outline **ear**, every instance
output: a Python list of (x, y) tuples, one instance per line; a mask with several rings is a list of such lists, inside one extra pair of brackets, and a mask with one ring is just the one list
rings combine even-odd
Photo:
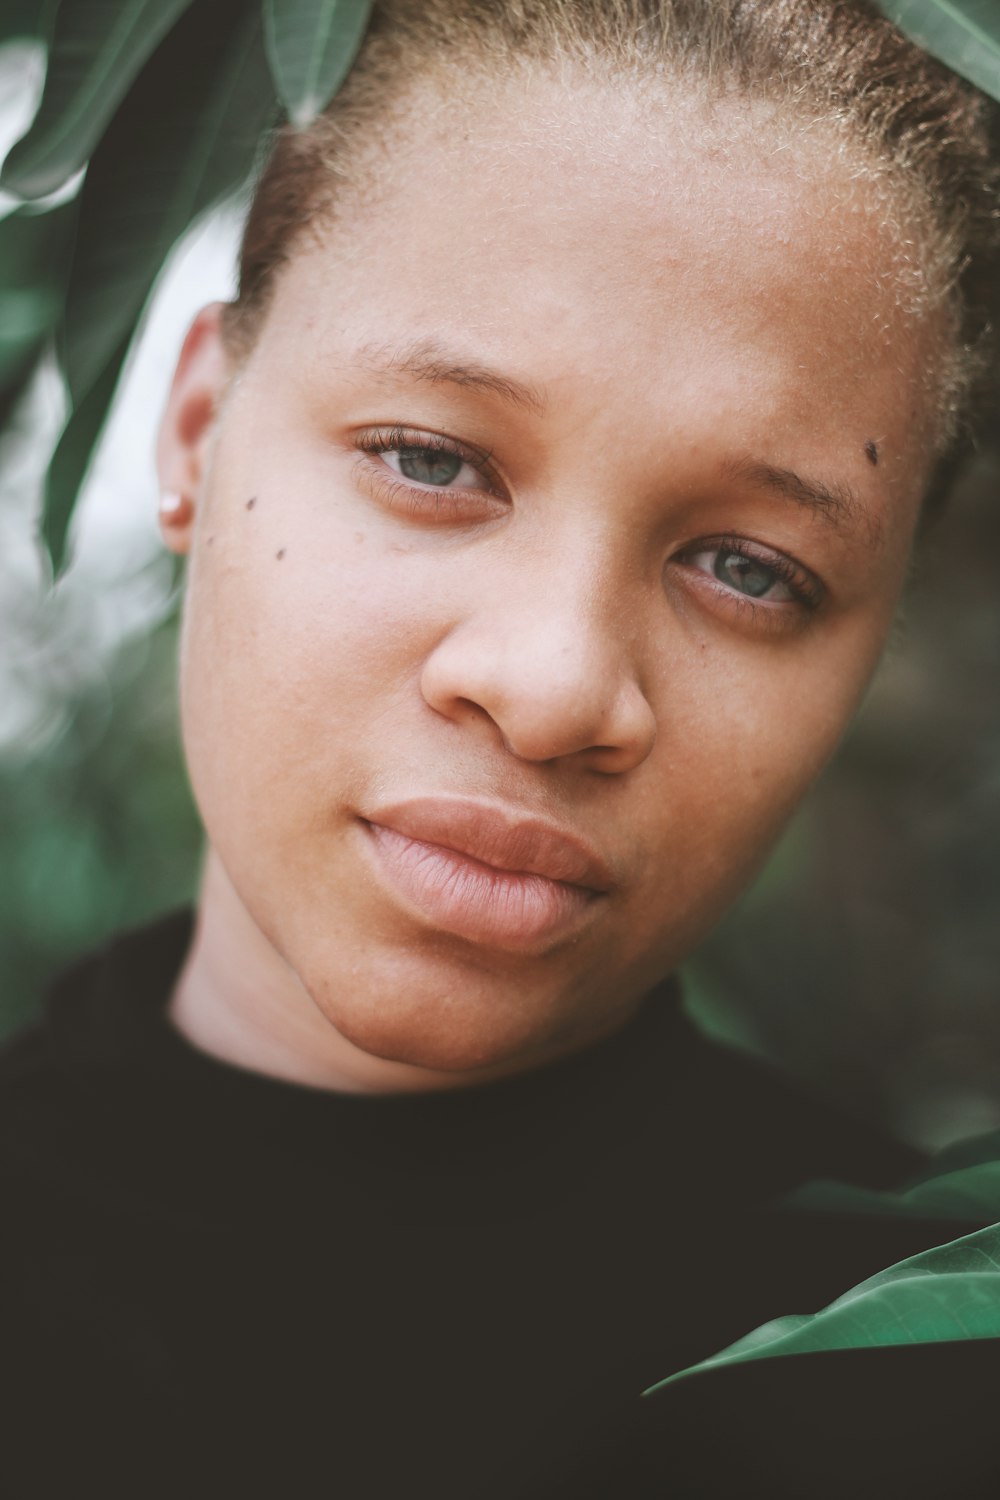
[(157, 448), (157, 468), (161, 491), (160, 528), (165, 544), (177, 554), (187, 553), (191, 544), (193, 528), (207, 467), (210, 442), (218, 410), (231, 373), (231, 364), (224, 347), (221, 328), (222, 303), (214, 303), (199, 312), (185, 337), (161, 424)]

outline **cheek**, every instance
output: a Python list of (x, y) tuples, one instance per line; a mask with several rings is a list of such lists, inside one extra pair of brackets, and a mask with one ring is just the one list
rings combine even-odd
[(791, 648), (760, 652), (752, 670), (733, 658), (704, 673), (699, 692), (705, 744), (711, 758), (721, 816), (731, 813), (734, 825), (782, 823), (829, 758), (850, 721), (876, 662), (882, 633), (869, 639), (854, 629), (837, 634), (829, 630)]
[(231, 528), (218, 524), (211, 547), (203, 540), (192, 560), (185, 611), (181, 680), (185, 743), (192, 780), (210, 837), (222, 835), (221, 822), (242, 820), (249, 838), (270, 830), (275, 837), (294, 838), (322, 807), (336, 801), (358, 773), (359, 744), (392, 744), (417, 700), (421, 664), (443, 627), (441, 603), (418, 569), (379, 539), (351, 526), (317, 536), (278, 511), (269, 516), (261, 497), (251, 513), (231, 512)]
[(658, 945), (658, 934), (669, 943), (671, 963), (699, 941), (757, 872), (779, 834), (836, 747), (857, 706), (879, 656), (886, 628), (881, 617), (849, 623), (796, 643), (734, 647), (733, 640), (694, 642), (683, 661), (675, 653), (658, 684), (662, 705), (656, 749), (643, 769), (643, 787), (630, 812), (647, 850), (642, 865), (643, 898), (634, 902), (634, 952)]

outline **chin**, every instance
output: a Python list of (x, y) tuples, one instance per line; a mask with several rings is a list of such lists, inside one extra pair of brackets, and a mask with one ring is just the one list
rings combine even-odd
[(343, 998), (326, 992), (324, 985), (311, 990), (315, 1003), (342, 1038), (367, 1055), (392, 1063), (450, 1075), (502, 1072), (527, 1067), (551, 1049), (553, 1032), (558, 1030), (541, 995), (533, 1000), (523, 986), (506, 994), (482, 994), (482, 985), (469, 978), (461, 987), (417, 983), (411, 975), (407, 982), (366, 986), (373, 997), (366, 1003), (356, 991), (348, 1005), (337, 1002)]

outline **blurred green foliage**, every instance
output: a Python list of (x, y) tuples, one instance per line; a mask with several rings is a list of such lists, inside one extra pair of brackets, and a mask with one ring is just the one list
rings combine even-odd
[(935, 56), (978, 87), (996, 98), (1000, 98), (1000, 7), (995, 0), (878, 0), (880, 10)]
[[(0, 404), (9, 413), (53, 330), (71, 403), (63, 433), (49, 466), (41, 532), (56, 575), (64, 568), (74, 506), (108, 415), (130, 344), (164, 262), (194, 220), (247, 185), (265, 129), (288, 115), (302, 126), (325, 106), (350, 66), (364, 34), (372, 0), (282, 0), (280, 7), (258, 0), (97, 0), (53, 7), (45, 0), (30, 7), (21, 1), (0, 38), (25, 31), (48, 40), (48, 69), (35, 120), (3, 161), (0, 187), (27, 201), (46, 199), (86, 168), (69, 262), (58, 287), (20, 285), (16, 307), (21, 323), (16, 352), (0, 373)], [(44, 203), (34, 226), (36, 238), (62, 243), (62, 225)], [(5, 260), (0, 224), (0, 290), (4, 285)]]
[(133, 642), (120, 653), (109, 682), (79, 695), (64, 733), (26, 762), (0, 763), (0, 869), (3, 873), (0, 906), (0, 971), (4, 976), (0, 1031), (12, 1029), (36, 1009), (44, 984), (53, 972), (112, 933), (192, 898), (202, 837), (180, 756), (174, 681), (176, 620), (169, 620), (148, 641)]
[(0, 427), (7, 420), (14, 402), (30, 372), (39, 349), (55, 327), (62, 313), (78, 206), (72, 200), (46, 212), (24, 205), (0, 221)]

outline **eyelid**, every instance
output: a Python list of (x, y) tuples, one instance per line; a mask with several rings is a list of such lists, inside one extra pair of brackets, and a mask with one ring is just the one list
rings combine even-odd
[(778, 603), (742, 594), (713, 578), (719, 589), (739, 600), (741, 604), (772, 611), (794, 605), (811, 611), (819, 607), (826, 597), (826, 588), (818, 577), (794, 558), (767, 545), (746, 537), (730, 534), (701, 538), (686, 547), (677, 556), (681, 562), (690, 562), (700, 554), (713, 554), (728, 551), (747, 558), (772, 571), (794, 593), (793, 601)]
[[(494, 467), (491, 452), (473, 446), (448, 435), (427, 430), (393, 424), (388, 426), (377, 426), (363, 429), (355, 435), (356, 446), (369, 454), (376, 456), (384, 452), (408, 448), (450, 453), (477, 469), (498, 494), (506, 498), (506, 489)], [(430, 487), (421, 486), (419, 482), (403, 479), (402, 483), (410, 485), (417, 491)]]
[[(394, 424), (357, 429), (353, 435), (356, 481), (383, 507), (419, 525), (463, 526), (496, 518), (509, 504), (507, 491), (492, 468), (489, 454), (444, 434)], [(456, 488), (421, 483), (401, 475), (383, 460), (382, 454), (407, 448), (452, 454), (476, 470), (483, 482), (481, 487)]]

